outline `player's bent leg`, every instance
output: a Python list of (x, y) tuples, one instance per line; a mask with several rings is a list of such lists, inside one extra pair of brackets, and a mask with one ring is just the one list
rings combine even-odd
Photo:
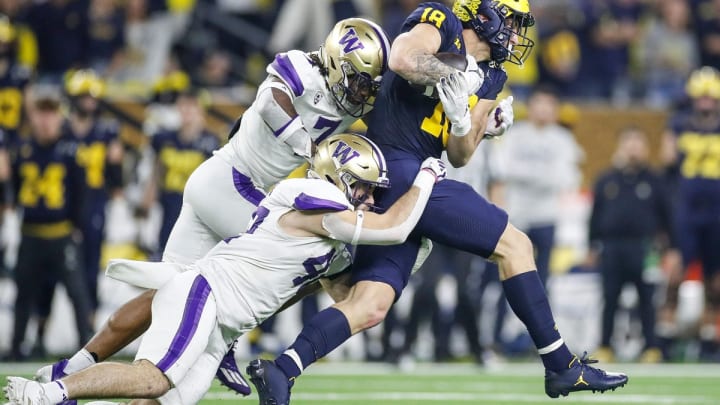
[(148, 329), (151, 323), (151, 306), (156, 290), (147, 290), (123, 305), (111, 315), (106, 323), (103, 327), (84, 347), (89, 353), (93, 353), (96, 361), (103, 361), (134, 341)]
[(114, 398), (118, 397), (131, 398), (155, 398), (164, 394), (171, 388), (171, 384), (166, 375), (154, 364), (146, 360), (139, 360), (131, 364), (107, 362), (99, 364), (60, 380), (67, 390), (68, 397), (76, 399), (85, 398)]
[(183, 204), (179, 215), (170, 233), (163, 252), (162, 261), (183, 264), (191, 264), (202, 257), (213, 247), (217, 244), (221, 237), (214, 233), (196, 214), (192, 206), (186, 200)]
[[(158, 398), (159, 402), (163, 405), (193, 405), (201, 402), (201, 401), (210, 388), (224, 355), (227, 351), (228, 345), (219, 327), (215, 327), (210, 336), (206, 349), (197, 359), (188, 371), (183, 379), (175, 384), (175, 387), (162, 397)], [(239, 377), (244, 383), (243, 387), (246, 392), (250, 393), (250, 389), (248, 384), (241, 375)], [(241, 384), (234, 375), (231, 381), (235, 384)]]
[(348, 321), (352, 335), (375, 326), (383, 321), (394, 301), (395, 295), (394, 289), (386, 283), (374, 281), (359, 281), (351, 288), (347, 297), (342, 301), (333, 306), (339, 310), (344, 314)]
[(526, 234), (520, 231), (510, 223), (508, 223), (500, 238), (490, 259), (498, 264), (501, 281), (528, 271), (535, 271), (535, 264), (532, 243)]
[[(95, 336), (77, 353), (69, 359), (63, 359), (53, 364), (40, 368), (35, 375), (35, 380), (41, 383), (45, 383), (57, 380), (85, 369), (100, 361), (105, 360), (133, 341), (147, 330), (150, 324), (151, 316), (151, 303), (156, 290), (148, 290), (126, 303), (110, 316), (107, 322)], [(73, 405), (78, 402), (72, 400), (60, 402), (60, 405)]]
[(579, 358), (571, 353), (565, 344), (558, 330), (542, 283), (534, 265), (532, 244), (525, 234), (508, 224), (499, 241), (495, 252), (492, 257), (498, 264), (504, 292), (511, 307), (520, 320), (524, 323), (537, 348), (546, 369), (545, 378), (545, 389), (547, 395), (554, 398), (576, 391), (586, 390), (602, 392), (624, 386), (628, 379), (625, 374), (611, 373), (589, 366), (593, 362), (585, 357)]
[(290, 399), (290, 390), (295, 380), (304, 369), (336, 348), (354, 334), (378, 324), (384, 319), (395, 298), (394, 288), (382, 282), (364, 280), (357, 283), (352, 287), (346, 299), (316, 314), (305, 326), (293, 344), (280, 356), (274, 362), (266, 360), (253, 360), (246, 369), (251, 381), (255, 386), (261, 404), (288, 404)]
[(60, 403), (69, 399), (90, 398), (105, 398), (124, 397), (151, 398), (161, 396), (170, 389), (170, 383), (167, 377), (153, 364), (145, 360), (141, 360), (133, 364), (109, 363), (101, 363), (62, 379), (48, 383), (41, 383), (17, 377), (8, 377), (8, 384), (4, 391), (11, 404), (43, 405)]

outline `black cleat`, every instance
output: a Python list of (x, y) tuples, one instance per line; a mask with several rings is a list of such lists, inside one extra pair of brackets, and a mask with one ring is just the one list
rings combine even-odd
[(259, 397), (259, 401), (260, 405), (288, 405), (290, 400), (290, 390), (293, 384), (282, 371), (273, 361), (257, 359), (249, 363), (246, 371), (255, 387)]
[(597, 363), (597, 360), (590, 360), (585, 352), (582, 358), (574, 357), (570, 364), (569, 368), (560, 372), (546, 370), (545, 377), (545, 391), (548, 396), (552, 398), (556, 398), (561, 395), (566, 396), (571, 392), (588, 390), (593, 392), (598, 392), (602, 393), (607, 390), (614, 390), (625, 385), (628, 380), (627, 375), (620, 373), (613, 373), (589, 366), (588, 364)]

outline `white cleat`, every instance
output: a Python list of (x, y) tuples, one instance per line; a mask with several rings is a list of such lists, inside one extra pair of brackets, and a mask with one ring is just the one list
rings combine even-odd
[(4, 390), (5, 395), (8, 400), (10, 405), (53, 405), (46, 395), (43, 387), (40, 383), (20, 377), (7, 377), (7, 384)]
[(47, 383), (52, 381), (52, 377), (53, 365), (46, 365), (36, 371), (34, 378), (35, 381), (42, 383)]

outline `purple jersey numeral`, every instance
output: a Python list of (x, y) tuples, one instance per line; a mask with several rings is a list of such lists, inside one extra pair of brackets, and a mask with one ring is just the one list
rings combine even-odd
[(254, 212), (252, 217), (253, 221), (245, 233), (251, 234), (255, 231), (268, 215), (271, 212), (266, 207), (262, 206), (258, 206), (257, 210)]
[(317, 257), (309, 258), (302, 263), (308, 275), (296, 277), (293, 281), (293, 286), (299, 286), (315, 280), (323, 275), (329, 267), (331, 260), (335, 254), (335, 249), (332, 249), (331, 251), (324, 255)]
[(313, 128), (316, 129), (320, 129), (327, 128), (327, 130), (322, 133), (315, 141), (316, 145), (327, 137), (331, 135), (337, 129), (341, 122), (342, 121), (336, 121), (325, 118), (320, 116), (317, 121)]

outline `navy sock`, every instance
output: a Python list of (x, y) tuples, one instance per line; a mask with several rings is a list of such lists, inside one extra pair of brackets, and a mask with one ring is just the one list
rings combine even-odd
[(284, 353), (277, 358), (275, 362), (288, 378), (292, 380), (301, 374), (303, 370), (320, 358), (326, 355), (351, 337), (350, 327), (347, 319), (343, 313), (333, 306), (317, 313), (304, 327), (295, 341)]
[(503, 289), (512, 310), (525, 325), (540, 354), (545, 368), (554, 371), (560, 371), (568, 368), (573, 356), (562, 339), (555, 323), (544, 287), (536, 271), (530, 271), (512, 277), (503, 281)]

